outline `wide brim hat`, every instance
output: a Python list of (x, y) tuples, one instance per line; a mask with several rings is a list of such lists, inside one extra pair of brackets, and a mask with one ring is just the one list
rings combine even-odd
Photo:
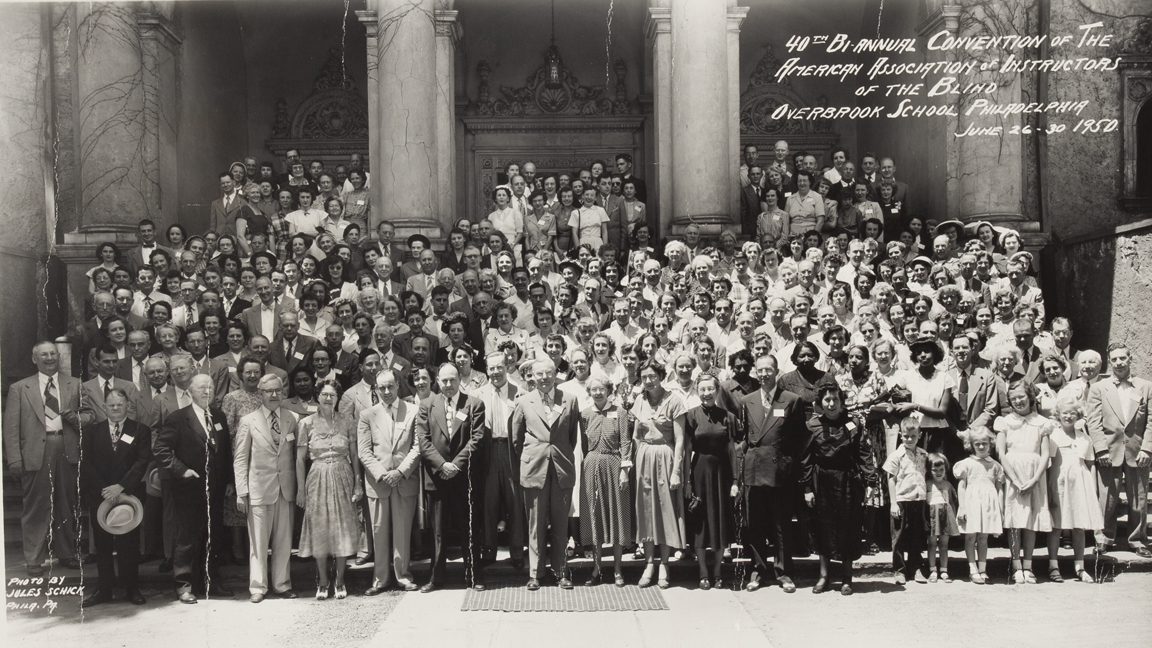
[(1020, 250), (1013, 254), (1009, 257), (1009, 261), (1013, 262), (1021, 260), (1026, 260), (1029, 267), (1034, 267), (1034, 257), (1032, 253), (1024, 250)]
[(141, 524), (144, 512), (142, 503), (135, 496), (123, 494), (115, 500), (105, 500), (101, 502), (96, 514), (98, 525), (107, 532), (114, 535), (123, 535), (135, 529)]
[(940, 345), (937, 341), (928, 339), (920, 339), (909, 344), (909, 350), (914, 363), (916, 357), (921, 350), (928, 350), (933, 354), (934, 360), (934, 364), (940, 363), (944, 357), (944, 352)]
[(932, 260), (925, 256), (920, 255), (909, 261), (906, 265), (910, 267), (918, 265), (923, 265), (927, 266), (929, 272), (934, 264)]
[(963, 235), (964, 231), (964, 225), (960, 220), (950, 219), (937, 224), (933, 231), (933, 235), (937, 236), (945, 232), (947, 228), (956, 228), (958, 235)]
[(147, 472), (145, 479), (146, 494), (155, 497), (160, 497), (162, 493), (162, 482), (159, 468), (153, 468)]
[(561, 271), (566, 268), (571, 267), (579, 275), (583, 274), (584, 270), (578, 261), (572, 260), (566, 260), (559, 264), (559, 268)]

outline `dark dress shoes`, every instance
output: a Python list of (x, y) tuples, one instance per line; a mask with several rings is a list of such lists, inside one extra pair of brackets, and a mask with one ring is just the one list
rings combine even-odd
[(197, 597), (190, 591), (185, 591), (178, 594), (178, 599), (181, 603), (188, 604), (193, 604), (197, 603)]
[(438, 588), (434, 583), (430, 582), (420, 587), (419, 591), (422, 593), (429, 593), (434, 591)]
[(569, 578), (565, 577), (558, 578), (558, 586), (562, 589), (569, 590), (573, 589), (573, 584)]
[(94, 593), (83, 599), (82, 603), (82, 607), (90, 607), (96, 605), (113, 601), (113, 596), (109, 592), (97, 589)]
[(382, 593), (387, 589), (388, 585), (373, 585), (365, 591), (364, 595), (369, 597), (378, 595)]
[(1133, 548), (1133, 552), (1139, 556), (1145, 558), (1152, 558), (1152, 550), (1145, 546), (1141, 545)]
[(534, 578), (529, 578), (528, 583), (527, 581), (526, 588), (530, 591), (535, 591), (540, 589), (540, 585), (538, 579)]
[(290, 590), (280, 591), (281, 592), (273, 591), (272, 590), (271, 595), (278, 598), (287, 599), (296, 599), (297, 595), (294, 591)]
[(126, 600), (137, 606), (146, 604), (146, 599), (138, 589), (131, 589), (126, 592)]
[(362, 567), (369, 563), (373, 563), (375, 558), (371, 555), (364, 556), (358, 557), (352, 562), (355, 567)]
[(484, 583), (477, 581), (472, 584), (471, 587), (472, 590), (479, 592), (485, 591), (486, 587)]

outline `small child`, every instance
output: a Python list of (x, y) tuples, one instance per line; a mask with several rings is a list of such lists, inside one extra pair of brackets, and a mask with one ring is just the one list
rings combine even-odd
[(986, 584), (987, 551), (989, 535), (1000, 535), (1003, 531), (1003, 489), (1005, 474), (1002, 466), (990, 456), (994, 435), (988, 428), (981, 426), (968, 430), (964, 437), (965, 446), (972, 455), (960, 461), (953, 468), (953, 472), (958, 481), (958, 497), (959, 503), (957, 517), (960, 530), (965, 536), (965, 551), (969, 565), (970, 581), (975, 584)]
[(1061, 530), (1070, 532), (1074, 553), (1074, 568), (1076, 576), (1082, 582), (1091, 583), (1096, 581), (1085, 569), (1085, 531), (1098, 531), (1103, 528), (1103, 511), (1096, 490), (1096, 481), (1091, 469), (1094, 454), (1079, 401), (1070, 395), (1057, 400), (1054, 413), (1059, 425), (1051, 434), (1052, 461), (1048, 471), (1050, 506), (1053, 518), (1053, 531), (1048, 534), (1049, 579), (1054, 582), (1064, 581), (1057, 565)]
[(927, 489), (926, 478), (928, 453), (917, 445), (920, 437), (919, 417), (912, 415), (903, 419), (900, 424), (900, 444), (885, 460), (883, 470), (888, 476), (888, 484), (891, 501), (893, 564), (895, 584), (902, 586), (910, 575), (919, 583), (926, 583), (927, 579), (921, 569), (922, 558), (921, 553), (925, 545), (925, 535), (927, 520)]
[[(947, 583), (951, 582), (948, 572), (948, 542), (950, 536), (959, 535), (956, 517), (956, 490), (948, 480), (948, 461), (942, 454), (933, 453), (928, 456), (929, 472), (927, 481), (928, 527), (928, 560), (930, 572), (928, 580), (933, 583), (940, 581)], [(939, 559), (939, 569), (937, 569), (937, 555)]]

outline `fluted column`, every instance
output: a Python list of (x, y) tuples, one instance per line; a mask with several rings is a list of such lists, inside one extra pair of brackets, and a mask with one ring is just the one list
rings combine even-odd
[(457, 202), (457, 164), (455, 146), (455, 88), (456, 84), (455, 67), (456, 47), (461, 37), (461, 28), (457, 18), (459, 12), (445, 8), (435, 10), (436, 42), (436, 74), (437, 82), (435, 111), (436, 133), (436, 150), (439, 163), (439, 190), (437, 194), (437, 217), (441, 226), (441, 232), (445, 237), (456, 217)]
[(645, 26), (648, 47), (653, 103), (654, 163), (655, 172), (653, 184), (648, 191), (649, 208), (654, 210), (659, 222), (659, 238), (671, 234), (672, 202), (672, 163), (671, 111), (672, 97), (671, 65), (672, 57), (671, 34), (671, 11), (667, 4), (670, 0), (652, 0)]

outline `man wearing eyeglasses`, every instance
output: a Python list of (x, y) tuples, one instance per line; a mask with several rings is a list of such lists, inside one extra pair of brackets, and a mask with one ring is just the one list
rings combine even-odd
[(282, 407), (283, 383), (279, 377), (269, 374), (261, 378), (258, 387), (263, 406), (240, 418), (236, 436), (234, 462), (237, 509), (247, 515), (249, 541), (250, 599), (253, 604), (263, 601), (271, 586), (273, 595), (284, 598), (296, 598), (291, 588), (290, 563), (296, 483), (295, 474), (296, 419), (292, 412)]

